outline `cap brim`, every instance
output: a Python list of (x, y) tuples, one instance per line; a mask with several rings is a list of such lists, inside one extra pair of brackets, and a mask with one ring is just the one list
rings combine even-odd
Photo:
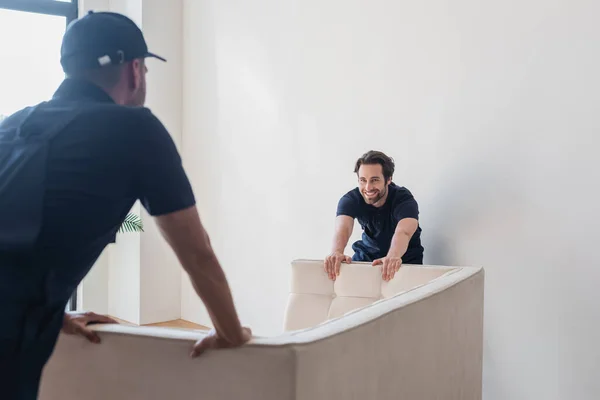
[(149, 53), (146, 53), (145, 57), (149, 57), (156, 58), (164, 62), (166, 62), (168, 61), (164, 58), (153, 53), (147, 52)]

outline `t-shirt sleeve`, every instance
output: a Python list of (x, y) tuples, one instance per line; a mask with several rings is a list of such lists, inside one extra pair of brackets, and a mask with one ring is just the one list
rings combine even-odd
[(395, 203), (393, 211), (394, 218), (398, 221), (406, 218), (410, 218), (419, 219), (419, 210), (418, 205), (416, 201), (412, 195), (403, 196)]
[(355, 198), (350, 194), (352, 193), (348, 193), (339, 200), (336, 213), (336, 216), (344, 215), (349, 216), (353, 218), (357, 218), (358, 214), (358, 203)]
[(182, 164), (180, 155), (172, 138), (162, 123), (148, 109), (144, 109), (140, 125), (135, 129), (139, 131), (139, 148), (135, 176), (139, 200), (150, 215), (157, 216), (181, 210), (195, 205), (195, 197), (190, 183)]

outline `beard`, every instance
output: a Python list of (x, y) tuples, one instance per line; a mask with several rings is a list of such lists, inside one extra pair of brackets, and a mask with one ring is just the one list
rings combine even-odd
[(145, 99), (146, 95), (145, 90), (140, 90), (135, 93), (134, 94), (127, 104), (128, 106), (137, 107), (143, 107), (145, 104)]
[(387, 192), (387, 188), (383, 187), (385, 188), (382, 190), (378, 190), (375, 196), (371, 197), (367, 197), (367, 195), (363, 192), (361, 192), (363, 198), (366, 203), (371, 205), (375, 204), (379, 201), (385, 196)]

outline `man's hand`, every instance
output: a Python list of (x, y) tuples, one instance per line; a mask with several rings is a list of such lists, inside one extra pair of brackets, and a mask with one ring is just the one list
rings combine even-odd
[(214, 329), (211, 329), (206, 337), (200, 340), (195, 344), (190, 357), (194, 358), (199, 356), (207, 350), (212, 349), (229, 348), (238, 347), (246, 343), (251, 339), (252, 333), (250, 328), (244, 327), (242, 336), (244, 340), (240, 343), (230, 343), (221, 338)]
[(378, 259), (373, 262), (373, 266), (381, 265), (382, 274), (382, 278), (386, 281), (390, 281), (394, 276), (396, 272), (398, 272), (402, 264), (402, 259), (399, 257), (392, 257), (388, 256), (383, 258)]
[(352, 261), (351, 257), (347, 256), (340, 252), (334, 252), (325, 258), (324, 265), (324, 271), (328, 274), (329, 278), (335, 281), (337, 275), (339, 276), (341, 264), (342, 262), (349, 263)]
[(83, 336), (93, 343), (100, 343), (100, 339), (98, 335), (87, 327), (89, 324), (96, 323), (119, 323), (112, 318), (105, 316), (96, 314), (92, 312), (76, 313), (65, 313), (63, 321), (62, 332), (69, 334)]

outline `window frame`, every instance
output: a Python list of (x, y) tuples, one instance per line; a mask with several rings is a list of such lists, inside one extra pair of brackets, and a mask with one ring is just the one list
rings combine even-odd
[(62, 16), (66, 18), (66, 25), (67, 25), (78, 17), (78, 0), (72, 0), (69, 2), (53, 0), (0, 0), (0, 9), (4, 9), (49, 15)]

